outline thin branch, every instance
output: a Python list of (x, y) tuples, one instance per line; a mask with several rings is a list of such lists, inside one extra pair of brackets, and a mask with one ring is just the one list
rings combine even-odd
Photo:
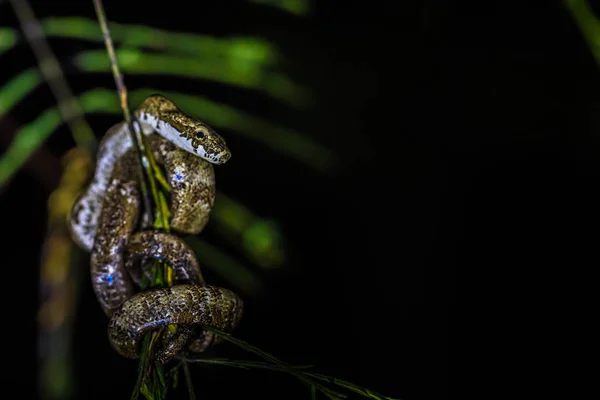
[(36, 58), (40, 70), (57, 101), (62, 118), (67, 124), (77, 145), (90, 150), (96, 141), (93, 131), (85, 119), (79, 103), (70, 89), (60, 65), (46, 40), (40, 23), (27, 0), (10, 0), (12, 6), (19, 21), (22, 30)]

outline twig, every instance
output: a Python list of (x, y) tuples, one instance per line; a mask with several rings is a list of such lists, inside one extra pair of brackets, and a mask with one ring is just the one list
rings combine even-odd
[(36, 58), (40, 70), (57, 101), (59, 109), (63, 119), (67, 124), (77, 145), (87, 149), (92, 149), (96, 141), (93, 131), (84, 118), (80, 105), (68, 85), (60, 65), (45, 38), (41, 25), (27, 0), (10, 0), (12, 6), (19, 21), (22, 30)]

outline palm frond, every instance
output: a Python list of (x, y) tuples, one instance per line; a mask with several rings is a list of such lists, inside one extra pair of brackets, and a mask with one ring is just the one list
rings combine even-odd
[[(218, 39), (209, 36), (185, 33), (175, 33), (146, 26), (134, 25), (124, 25), (111, 23), (111, 32), (114, 37), (114, 41), (124, 47), (117, 54), (124, 72), (130, 74), (154, 74), (175, 75), (208, 80), (262, 91), (276, 99), (298, 108), (306, 107), (310, 102), (310, 91), (298, 85), (282, 74), (277, 72), (275, 67), (280, 56), (274, 46), (265, 40), (249, 37), (237, 37)], [(47, 35), (101, 42), (102, 38), (99, 28), (94, 20), (74, 17), (48, 18), (41, 23)], [(105, 50), (92, 50), (80, 53), (74, 57), (76, 65), (83, 70), (90, 72), (109, 72), (108, 59)], [(7, 41), (6, 49), (16, 45), (18, 36), (16, 32), (7, 30), (5, 34), (13, 39)], [(144, 52), (143, 49), (162, 50), (165, 54), (152, 54)]]
[[(226, 60), (247, 62), (251, 61), (266, 68), (277, 65), (280, 59), (279, 53), (276, 46), (264, 39), (248, 36), (232, 36), (221, 38), (201, 34), (169, 31), (150, 26), (109, 22), (112, 37), (115, 44), (130, 48), (148, 49), (178, 55), (196, 56), (200, 59), (208, 58), (218, 58)], [(100, 28), (95, 20), (81, 17), (49, 17), (41, 21), (45, 34), (50, 37), (55, 37), (77, 39), (101, 43), (102, 39)]]
[[(241, 62), (237, 59), (222, 59), (214, 57), (199, 58), (195, 57), (160, 54), (153, 54), (130, 48), (124, 48), (117, 51), (117, 56), (120, 61), (122, 70), (129, 75), (141, 74), (148, 75), (166, 75), (207, 80), (215, 82), (263, 92), (275, 99), (297, 108), (303, 108), (309, 103), (310, 95), (306, 88), (299, 87), (282, 74), (266, 71), (254, 62)], [(74, 55), (74, 61), (77, 67), (86, 72), (109, 72), (108, 58), (105, 52), (101, 50), (91, 50)]]

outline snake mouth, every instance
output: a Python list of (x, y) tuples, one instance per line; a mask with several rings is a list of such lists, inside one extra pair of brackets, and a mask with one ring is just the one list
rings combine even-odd
[(227, 162), (231, 157), (231, 153), (227, 150), (219, 153), (212, 157), (211, 161), (216, 164), (223, 164)]

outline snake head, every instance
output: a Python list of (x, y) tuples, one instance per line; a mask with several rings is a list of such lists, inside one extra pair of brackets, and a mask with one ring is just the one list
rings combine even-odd
[(214, 164), (223, 164), (231, 158), (231, 153), (228, 148), (224, 139), (208, 125), (198, 120), (189, 136), (192, 137), (192, 145), (195, 149), (198, 156)]
[(155, 94), (147, 98), (138, 109), (143, 122), (150, 123), (159, 134), (179, 147), (214, 164), (224, 164), (232, 157), (224, 139), (207, 124), (196, 118), (189, 116), (178, 108), (172, 101), (161, 95)]

